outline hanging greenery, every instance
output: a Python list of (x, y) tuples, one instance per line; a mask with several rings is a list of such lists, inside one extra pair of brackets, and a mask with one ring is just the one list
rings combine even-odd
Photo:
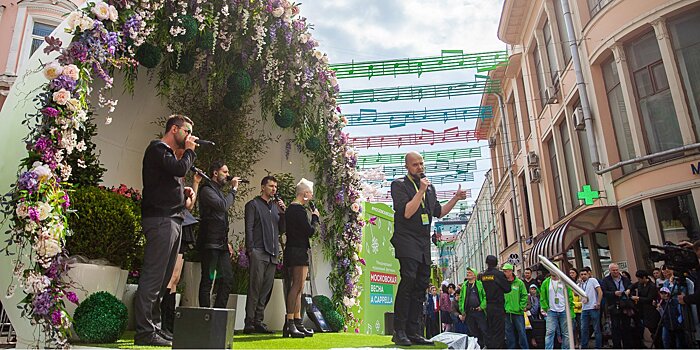
[[(348, 136), (341, 130), (347, 123), (336, 104), (339, 87), (325, 55), (318, 49), (305, 18), (299, 16), (299, 6), (286, 0), (217, 0), (188, 2), (111, 0), (87, 2), (84, 8), (70, 13), (62, 29), (73, 35), (67, 44), (54, 37), (47, 37), (44, 52), (60, 54), (55, 61), (45, 62), (42, 68), (47, 81), (37, 96), (37, 113), (28, 116), (28, 156), (20, 161), (17, 181), (1, 206), (8, 224), (9, 245), (6, 249), (28, 259), (15, 261), (16, 280), (6, 292), (11, 296), (18, 284), (27, 295), (20, 306), (28, 318), (46, 334), (47, 347), (66, 346), (71, 320), (64, 307), (65, 300), (74, 301), (60, 275), (64, 268), (65, 241), (74, 167), (68, 162), (72, 154), (93, 145), (83, 130), (90, 130), (89, 113), (103, 107), (105, 123), (109, 124), (118, 102), (107, 98), (107, 92), (112, 88), (114, 72), (124, 73), (126, 89), (133, 88), (140, 64), (157, 68), (157, 88), (171, 109), (191, 116), (198, 127), (221, 147), (223, 142), (235, 152), (226, 155), (230, 167), (241, 164), (235, 173), (245, 176), (264, 153), (269, 134), (249, 132), (260, 128), (247, 117), (252, 109), (253, 93), (240, 93), (241, 105), (234, 99), (227, 103), (228, 77), (237, 72), (248, 72), (264, 118), (272, 118), (293, 130), (295, 142), (308, 158), (316, 180), (315, 190), (323, 217), (320, 236), (325, 256), (333, 266), (328, 278), (334, 305), (345, 321), (345, 327), (358, 331), (358, 321), (349, 310), (356, 305), (361, 289), (357, 284), (362, 273), (362, 263), (359, 257), (363, 221), (359, 216), (361, 198), (359, 178), (355, 171), (358, 155), (347, 145)], [(197, 159), (208, 164), (215, 155), (203, 150)], [(319, 140), (318, 148), (312, 151), (305, 143), (313, 136)], [(246, 78), (234, 79), (236, 88), (247, 87)], [(98, 106), (89, 105), (90, 93), (97, 93)], [(204, 45), (196, 38), (211, 38), (212, 46)], [(105, 83), (103, 88), (93, 89), (95, 78)], [(141, 49), (147, 42), (154, 47)]]

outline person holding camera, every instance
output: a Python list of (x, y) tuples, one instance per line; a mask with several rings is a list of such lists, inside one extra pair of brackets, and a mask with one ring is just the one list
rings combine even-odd
[(631, 285), (631, 281), (622, 275), (617, 264), (611, 263), (609, 266), (609, 275), (603, 279), (601, 285), (608, 312), (611, 320), (611, 329), (613, 344), (613, 348), (622, 348), (622, 331), (623, 320), (625, 317), (621, 303), (626, 297), (624, 293)]
[[(296, 186), (296, 197), (290, 204), (285, 213), (287, 239), (283, 254), (284, 264), (288, 274), (290, 282), (289, 290), (286, 299), (286, 318), (283, 330), (283, 337), (301, 338), (313, 336), (313, 331), (305, 328), (302, 323), (301, 304), (301, 298), (309, 266), (309, 254), (310, 244), (309, 240), (315, 231), (315, 227), (319, 222), (320, 213), (310, 201), (313, 197), (313, 182), (302, 178)], [(309, 219), (305, 205), (309, 204), (311, 211), (311, 218)]]
[[(652, 336), (655, 335), (660, 319), (659, 313), (656, 309), (656, 301), (659, 295), (658, 289), (652, 276), (645, 270), (638, 270), (635, 274), (638, 280), (629, 287), (625, 293), (636, 305), (639, 312), (638, 320), (640, 320), (644, 328), (647, 328)], [(654, 342), (656, 348), (662, 348), (663, 344), (660, 337), (655, 337)], [(643, 328), (639, 327), (637, 330), (639, 340), (643, 338)]]
[[(209, 173), (212, 181), (205, 181), (199, 188), (199, 207), (201, 219), (198, 240), (197, 244), (201, 258), (201, 278), (199, 288), (199, 307), (210, 307), (210, 294), (215, 278), (216, 280), (216, 296), (213, 308), (226, 308), (233, 281), (233, 273), (231, 263), (231, 257), (233, 253), (232, 245), (228, 242), (229, 226), (229, 219), (228, 212), (235, 200), (238, 187), (239, 177), (230, 177), (228, 167), (220, 161), (214, 161), (209, 168)], [(224, 191), (225, 185), (230, 185), (228, 191)]]

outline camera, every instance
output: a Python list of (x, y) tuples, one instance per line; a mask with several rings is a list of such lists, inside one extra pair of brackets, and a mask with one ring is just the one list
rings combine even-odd
[(666, 266), (678, 273), (678, 276), (682, 276), (699, 267), (698, 258), (693, 250), (687, 249), (674, 244), (670, 242), (665, 242), (664, 246), (650, 246), (650, 248), (656, 249), (661, 251), (651, 251), (649, 254), (649, 259), (653, 262), (658, 262), (663, 261)]

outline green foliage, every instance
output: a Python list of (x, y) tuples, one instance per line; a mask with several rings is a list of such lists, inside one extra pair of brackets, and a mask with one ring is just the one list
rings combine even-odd
[(176, 73), (186, 74), (192, 71), (194, 67), (195, 61), (195, 56), (192, 52), (184, 52), (180, 53), (178, 59), (172, 61), (172, 68)]
[(276, 173), (271, 175), (278, 179), (277, 186), (277, 192), (286, 205), (290, 204), (296, 197), (296, 181), (294, 177), (291, 173)]
[(76, 150), (67, 157), (67, 163), (72, 167), (72, 172), (69, 181), (76, 186), (96, 186), (102, 181), (102, 177), (106, 169), (102, 167), (99, 161), (99, 154), (92, 139), (96, 134), (96, 125), (91, 117), (85, 124), (85, 128), (77, 130), (78, 139), (85, 141), (85, 150), (81, 151)]
[(323, 315), (327, 323), (334, 332), (336, 332), (340, 331), (344, 329), (344, 322), (345, 324), (344, 318), (339, 312), (335, 310), (332, 310), (327, 313)]
[(198, 31), (198, 22), (193, 16), (189, 15), (185, 15), (180, 17), (180, 26), (186, 29), (184, 35), (180, 35), (174, 38), (176, 41), (183, 42), (187, 42), (191, 41), (197, 37)]
[(235, 91), (230, 91), (224, 96), (223, 101), (223, 106), (232, 111), (236, 111), (242, 107), (243, 100), (241, 94)]
[(136, 52), (136, 58), (140, 64), (147, 68), (155, 68), (158, 64), (162, 58), (162, 54), (160, 48), (156, 46), (149, 43), (143, 43)]
[(308, 139), (305, 143), (306, 148), (310, 151), (318, 151), (321, 145), (321, 142), (319, 138), (315, 136), (313, 136)]
[(126, 306), (118, 299), (110, 293), (104, 291), (100, 291), (91, 295), (80, 304), (76, 310), (74, 316), (74, 327), (75, 331), (82, 341), (93, 343), (112, 343), (117, 341), (126, 329), (128, 320), (128, 314)]
[(252, 81), (250, 75), (246, 71), (240, 70), (235, 73), (230, 75), (227, 80), (228, 87), (231, 91), (235, 91), (241, 93), (245, 93), (249, 92), (252, 87)]
[(274, 119), (276, 124), (281, 128), (287, 128), (293, 125), (296, 118), (295, 112), (291, 109), (287, 107), (283, 107), (281, 111), (275, 115)]
[(90, 186), (79, 187), (72, 195), (71, 199), (73, 203), (71, 209), (76, 211), (69, 216), (69, 227), (73, 234), (66, 239), (66, 248), (70, 254), (84, 256), (90, 259), (105, 259), (123, 269), (132, 271), (139, 260), (143, 247), (143, 237), (141, 233), (140, 216), (140, 209), (134, 201), (116, 193)]
[(317, 295), (312, 298), (314, 303), (322, 314), (324, 314), (332, 310), (336, 310), (332, 302), (327, 296), (321, 295)]
[(200, 33), (198, 38), (197, 40), (198, 48), (205, 50), (211, 50), (214, 44), (214, 34), (211, 30), (207, 30), (205, 31)]

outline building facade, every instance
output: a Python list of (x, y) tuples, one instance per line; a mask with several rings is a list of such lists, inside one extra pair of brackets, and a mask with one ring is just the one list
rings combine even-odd
[[(489, 78), (500, 81), (501, 93), (483, 95), (482, 104), (494, 107), (494, 119), (481, 121), (477, 127), (488, 132), (492, 161), (494, 194), (492, 199), (502, 262), (522, 250), (524, 266), (536, 264), (538, 253), (576, 267), (591, 266), (596, 276), (602, 276), (611, 262), (621, 263), (622, 269), (632, 271), (655, 266), (649, 258), (650, 245), (700, 239), (699, 211), (700, 189), (700, 36), (700, 0), (565, 0), (570, 8), (575, 48), (581, 64), (575, 65), (566, 24), (565, 7), (561, 0), (505, 0), (497, 36), (508, 45), (509, 64), (489, 73)], [(587, 198), (593, 203), (587, 205), (581, 198)]]

